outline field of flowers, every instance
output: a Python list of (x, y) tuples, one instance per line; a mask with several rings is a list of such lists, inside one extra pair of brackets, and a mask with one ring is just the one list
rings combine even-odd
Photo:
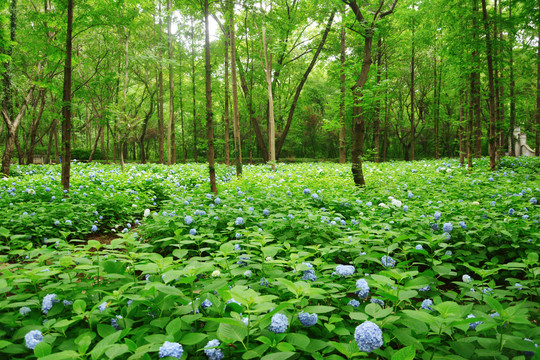
[(537, 158), (504, 159), (498, 172), (489, 172), (487, 159), (477, 160), (471, 173), (453, 160), (365, 164), (366, 189), (354, 188), (348, 164), (278, 164), (275, 173), (267, 166), (245, 166), (243, 179), (237, 180), (233, 169), (218, 165), (218, 195), (210, 194), (206, 165), (129, 165), (122, 172), (118, 166), (77, 163), (72, 166), (72, 190), (67, 194), (61, 190), (59, 166), (14, 167), (12, 177), (0, 181), (0, 358), (56, 360), (69, 359), (328, 359), (375, 358), (384, 359), (528, 359), (540, 356), (539, 300), (540, 162)]

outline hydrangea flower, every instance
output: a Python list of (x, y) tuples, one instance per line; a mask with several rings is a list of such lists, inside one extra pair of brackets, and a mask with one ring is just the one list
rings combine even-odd
[(514, 286), (519, 290), (523, 290), (523, 288), (521, 284), (517, 282), (516, 282)]
[(415, 249), (418, 250), (423, 250), (423, 246), (421, 244), (417, 244), (419, 245), (416, 245)]
[(68, 300), (63, 300), (62, 302), (64, 306), (69, 306), (73, 305), (73, 302)]
[(190, 215), (186, 215), (188, 216), (185, 216), (184, 221), (186, 225), (190, 225), (193, 221), (193, 219)]
[(409, 207), (406, 205), (403, 206), (403, 211), (406, 212), (408, 211)]
[(534, 197), (532, 197), (529, 202), (531, 203), (529, 204), (536, 205), (537, 203), (537, 199)]
[(21, 307), (19, 311), (19, 313), (23, 316), (24, 316), (31, 312), (31, 309), (28, 307)]
[(197, 233), (196, 229), (192, 228), (191, 230), (190, 228), (189, 234), (194, 236), (194, 235), (198, 234)]
[(93, 232), (97, 232), (98, 229), (96, 225), (94, 225), (96, 224), (92, 225), (91, 230)]
[(265, 209), (264, 208), (263, 213), (264, 216), (268, 216), (269, 214), (269, 210)]
[(430, 289), (430, 285), (426, 285), (428, 286), (423, 287), (417, 290), (423, 292), (431, 290)]
[(311, 193), (311, 191), (307, 188), (306, 188), (303, 190), (303, 194), (306, 195), (312, 194)]
[(375, 298), (371, 298), (370, 301), (372, 303), (380, 305), (382, 307), (384, 307), (384, 301), (381, 299)]
[(350, 276), (354, 274), (355, 270), (354, 266), (350, 265), (343, 265), (339, 264), (341, 265), (337, 265), (335, 273), (341, 277), (343, 277)]
[[(473, 322), (469, 324), (469, 328), (472, 330), (475, 330), (477, 326), (483, 323), (482, 321), (476, 321), (478, 322)], [(467, 319), (474, 318), (476, 317), (472, 314), (469, 314), (467, 317)]]
[(434, 302), (430, 299), (424, 299), (421, 305), (421, 309), (427, 310), (429, 311), (433, 311), (432, 307), (433, 303)]
[(408, 193), (408, 197), (409, 199), (413, 198), (414, 195), (413, 194), (410, 190)]
[(366, 299), (369, 294), (370, 289), (368, 284), (366, 280), (364, 279), (358, 279), (356, 283), (356, 288), (358, 289), (356, 292), (359, 297), (359, 298)]
[(381, 347), (383, 345), (382, 332), (378, 325), (374, 323), (369, 321), (365, 321), (365, 322), (357, 326), (355, 330), (355, 340), (358, 346), (360, 351), (366, 352), (370, 352)]
[(435, 231), (439, 230), (439, 227), (437, 223), (433, 223), (435, 224), (430, 225), (431, 229)]
[(244, 219), (241, 217), (237, 217), (235, 221), (235, 225), (239, 226), (244, 225)]
[(355, 308), (359, 306), (360, 306), (360, 302), (358, 301), (359, 300), (353, 299), (349, 301), (347, 305), (349, 305)]
[(460, 220), (459, 225), (462, 229), (466, 229), (467, 227), (467, 226), (464, 221), (461, 221)]
[(381, 259), (381, 261), (382, 265), (386, 268), (392, 268), (395, 266), (396, 262), (392, 257), (384, 255)]
[(452, 256), (452, 251), (449, 250), (445, 252), (445, 255), (448, 256)]
[(252, 271), (250, 270), (248, 270), (244, 272), (244, 276), (247, 278), (250, 278), (252, 275)]
[(101, 303), (98, 307), (98, 308), (100, 311), (101, 312), (105, 311), (108, 306), (108, 303), (106, 302)]
[(237, 261), (237, 263), (240, 267), (244, 267), (247, 266), (247, 262), (245, 261), (250, 260), (250, 257), (248, 256), (240, 256), (239, 258), (241, 260)]
[(42, 310), (44, 314), (47, 314), (50, 309), (52, 308), (53, 304), (59, 301), (56, 294), (47, 294), (44, 298), (42, 302)]
[(183, 352), (183, 348), (181, 344), (174, 342), (165, 341), (163, 345), (160, 347), (159, 352), (159, 357), (162, 358), (169, 356), (174, 358), (179, 359), (182, 357)]
[(462, 281), (466, 283), (470, 283), (471, 281), (471, 277), (469, 275), (465, 274), (462, 277)]
[(262, 277), (260, 280), (260, 286), (264, 286), (265, 287), (269, 286), (269, 282), (265, 279), (267, 278)]
[(120, 315), (118, 315), (114, 318), (111, 318), (111, 326), (117, 331), (121, 329), (121, 327), (122, 326), (118, 325), (118, 320), (124, 318)]
[(204, 350), (205, 355), (207, 356), (209, 360), (220, 360), (224, 358), (224, 355), (221, 349), (216, 348), (220, 346), (220, 342), (216, 339), (212, 339), (214, 340), (211, 340), (205, 345)]
[(299, 320), (303, 326), (308, 327), (316, 324), (318, 320), (318, 315), (315, 313), (310, 314), (308, 313), (301, 312), (298, 316)]
[(43, 341), (43, 336), (40, 330), (32, 330), (25, 335), (25, 344), (27, 348), (33, 350), (36, 346), (39, 343)]
[(443, 231), (447, 233), (451, 232), (453, 230), (453, 226), (452, 223), (448, 222), (450, 223), (444, 223), (443, 227)]
[(514, 215), (515, 211), (512, 207), (510, 210), (509, 208), (508, 214), (510, 215)]
[(220, 198), (216, 198), (214, 201), (215, 204), (218, 205), (222, 202), (221, 201)]
[(288, 319), (285, 315), (280, 313), (275, 313), (271, 319), (271, 323), (268, 329), (273, 332), (277, 334), (279, 333), (283, 333), (287, 330), (289, 323)]
[(440, 221), (441, 213), (439, 212), (435, 212), (434, 217), (434, 219), (438, 221), (439, 219)]
[(213, 305), (211, 301), (207, 299), (205, 299), (201, 304), (201, 306), (203, 309), (211, 307)]

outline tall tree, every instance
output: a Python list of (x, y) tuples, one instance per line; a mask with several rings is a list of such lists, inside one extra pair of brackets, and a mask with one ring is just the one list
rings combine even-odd
[(72, 35), (73, 21), (73, 11), (74, 5), (73, 0), (68, 0), (67, 7), (67, 20), (66, 43), (66, 54), (64, 70), (63, 93), (63, 98), (62, 113), (63, 117), (62, 126), (62, 141), (63, 147), (61, 182), (65, 191), (69, 191), (70, 183), (71, 144), (71, 132), (72, 88), (72, 43), (73, 39)]
[(486, 0), (482, 0), (482, 9), (485, 33), (486, 45), (486, 53), (488, 69), (488, 85), (489, 93), (488, 97), (489, 105), (489, 116), (490, 120), (489, 125), (489, 146), (490, 168), (493, 172), (495, 170), (496, 150), (497, 152), (496, 143), (496, 130), (495, 107), (494, 71), (493, 66), (493, 45), (491, 41), (491, 33), (487, 10)]
[(386, 1), (382, 0), (379, 4), (375, 11), (371, 22), (368, 22), (360, 8), (361, 4), (358, 0), (341, 0), (350, 7), (356, 19), (360, 25), (358, 31), (364, 36), (363, 59), (361, 69), (358, 79), (352, 88), (353, 96), (353, 121), (352, 136), (353, 140), (352, 155), (352, 169), (353, 179), (356, 186), (365, 186), (365, 181), (362, 168), (362, 160), (365, 130), (365, 121), (362, 107), (363, 89), (367, 80), (372, 61), (372, 46), (376, 25), (379, 20), (393, 13), (398, 0), (394, 0), (388, 9), (382, 10), (388, 5)]
[(175, 130), (174, 121), (174, 87), (173, 64), (173, 47), (172, 24), (172, 1), (168, 0), (167, 5), (167, 14), (168, 36), (168, 46), (169, 68), (169, 122), (167, 128), (167, 160), (168, 166), (176, 162)]
[(213, 121), (212, 98), (211, 73), (210, 45), (209, 36), (210, 31), (209, 26), (209, 7), (208, 0), (204, 0), (205, 31), (205, 72), (206, 104), (207, 138), (207, 159), (209, 166), (209, 172), (211, 191), (215, 194), (217, 194), (216, 178), (215, 171), (214, 144)]
[(339, 163), (346, 163), (346, 150), (345, 135), (346, 131), (345, 126), (345, 114), (346, 86), (345, 82), (346, 78), (345, 72), (346, 50), (346, 38), (345, 25), (346, 7), (345, 4), (342, 13), (342, 23), (340, 37), (340, 97), (340, 112), (339, 116), (340, 120), (339, 137)]
[[(242, 148), (239, 121), (238, 91), (237, 76), (237, 70), (236, 37), (234, 15), (234, 1), (230, 0), (229, 5), (229, 33), (231, 57), (231, 82), (232, 90), (233, 112), (233, 126), (234, 148), (235, 154), (236, 174), (238, 178), (242, 175)], [(252, 115), (252, 110), (250, 104), (250, 118)], [(245, 90), (247, 92), (247, 85)]]

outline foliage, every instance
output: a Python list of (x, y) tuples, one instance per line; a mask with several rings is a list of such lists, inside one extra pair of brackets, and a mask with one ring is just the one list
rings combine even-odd
[[(245, 166), (243, 178), (238, 180), (228, 167), (217, 166), (219, 195), (209, 195), (205, 165), (165, 166), (155, 165), (127, 165), (123, 174), (114, 166), (77, 163), (74, 167), (73, 189), (63, 202), (57, 166), (18, 167), (18, 176), (0, 183), (0, 205), (3, 210), (0, 232), (2, 264), (0, 282), (0, 353), (9, 358), (72, 359), (110, 358), (151, 359), (179, 343), (183, 358), (206, 359), (205, 344), (216, 338), (225, 357), (248, 359), (336, 359), (349, 358), (420, 359), (527, 358), (540, 340), (538, 328), (538, 261), (539, 179), (540, 164), (537, 158), (505, 159), (499, 172), (488, 172), (488, 159), (477, 160), (472, 173), (453, 160), (404, 163), (364, 164), (369, 188), (356, 189), (345, 166), (325, 163), (299, 164), (278, 164), (276, 173), (263, 166)], [(126, 228), (111, 243), (80, 239), (90, 232), (94, 209), (109, 217), (98, 222), (100, 232), (116, 224)], [(55, 218), (72, 220), (74, 229), (53, 226)], [(41, 243), (45, 230), (56, 243)], [(378, 339), (377, 327), (382, 329), (382, 347)], [(59, 199), (50, 205), (51, 193)], [(372, 353), (359, 352), (360, 345)], [(22, 216), (23, 210), (37, 212)]]

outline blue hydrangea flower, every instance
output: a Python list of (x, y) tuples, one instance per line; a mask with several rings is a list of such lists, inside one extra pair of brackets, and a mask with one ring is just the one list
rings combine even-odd
[(445, 255), (448, 256), (452, 256), (452, 251), (449, 250), (445, 252)]
[(33, 350), (36, 346), (39, 343), (43, 341), (43, 336), (40, 330), (32, 330), (25, 335), (25, 344), (27, 348)]
[(450, 223), (444, 223), (443, 227), (443, 231), (447, 233), (451, 232), (453, 230), (453, 226), (452, 223), (448, 222)]
[(234, 246), (234, 250), (236, 251), (240, 251), (241, 249), (241, 248), (240, 244), (235, 244)]
[(265, 209), (264, 208), (263, 213), (264, 216), (268, 216), (269, 214), (269, 210)]
[(433, 303), (434, 302), (430, 299), (424, 299), (421, 305), (421, 309), (424, 309), (429, 311), (433, 311), (432, 307)]
[(98, 307), (98, 308), (100, 311), (101, 312), (105, 311), (108, 306), (108, 303), (106, 302), (101, 303)]
[(384, 255), (381, 259), (381, 261), (382, 265), (386, 268), (392, 268), (395, 266), (396, 262), (392, 257)]
[(221, 201), (220, 198), (216, 198), (214, 201), (215, 204), (218, 205), (222, 202)]
[(303, 194), (306, 195), (312, 194), (311, 193), (311, 191), (307, 188), (306, 188), (303, 190)]
[(459, 225), (462, 229), (466, 229), (467, 227), (467, 226), (464, 221), (461, 221), (460, 220)]
[(237, 217), (235, 221), (235, 225), (239, 226), (244, 225), (244, 219), (241, 217)]
[(438, 221), (439, 219), (440, 221), (441, 213), (439, 212), (435, 212), (434, 217), (434, 219)]
[(64, 306), (69, 306), (73, 305), (73, 302), (68, 300), (63, 300), (62, 302)]
[(430, 289), (430, 285), (426, 285), (428, 286), (423, 287), (417, 290), (423, 292), (431, 290)]
[(354, 266), (350, 265), (343, 265), (339, 264), (341, 265), (337, 265), (335, 273), (341, 277), (343, 277), (350, 276), (354, 274), (355, 270)]
[[(473, 322), (469, 324), (469, 328), (472, 330), (475, 330), (477, 326), (483, 323), (482, 321), (476, 321), (478, 322)], [(474, 318), (476, 317), (472, 314), (469, 314), (467, 317), (467, 319)]]
[(374, 322), (366, 321), (360, 325), (356, 327), (354, 336), (360, 351), (366, 352), (370, 352), (381, 347), (383, 345), (382, 330)]
[(421, 244), (417, 244), (419, 245), (416, 245), (415, 249), (418, 250), (423, 250), (423, 246)]
[(211, 301), (207, 299), (205, 299), (201, 304), (201, 306), (203, 309), (211, 307), (213, 305)]
[(508, 212), (509, 215), (514, 215), (515, 211), (512, 207)]
[(97, 232), (98, 229), (96, 225), (92, 225), (91, 230), (93, 232)]
[(239, 259), (241, 260), (237, 261), (237, 263), (240, 267), (244, 267), (248, 265), (247, 262), (251, 258), (248, 256), (240, 256)]
[(56, 294), (47, 294), (44, 298), (42, 302), (42, 310), (44, 314), (47, 314), (50, 309), (52, 308), (53, 304), (59, 301)]
[(192, 234), (193, 236), (197, 234), (197, 233), (196, 229), (192, 228), (192, 230), (191, 228), (189, 232), (191, 236)]
[(516, 282), (514, 286), (519, 290), (523, 290), (523, 288), (521, 284), (517, 282)]
[(262, 277), (260, 280), (260, 286), (264, 286), (265, 287), (269, 286), (269, 282), (265, 279), (267, 278)]
[(531, 203), (529, 204), (536, 205), (537, 203), (537, 199), (534, 197), (532, 197), (529, 202)]
[(303, 326), (308, 327), (316, 324), (318, 320), (318, 315), (315, 313), (310, 314), (308, 313), (301, 312), (298, 316), (299, 320)]
[(19, 313), (23, 316), (24, 316), (31, 312), (31, 309), (28, 307), (21, 307), (19, 311)]
[(250, 278), (252, 275), (252, 271), (250, 270), (248, 270), (244, 272), (244, 276), (247, 278)]
[(356, 283), (356, 288), (358, 289), (356, 292), (359, 297), (359, 298), (366, 299), (369, 294), (370, 289), (368, 284), (366, 280), (364, 279), (358, 279)]
[(69, 226), (73, 225), (72, 224), (72, 221), (70, 220), (66, 220), (65, 223)]
[(287, 330), (289, 323), (288, 319), (285, 315), (280, 313), (275, 313), (271, 319), (271, 323), (268, 329), (273, 332), (277, 334), (279, 333), (283, 333)]
[(529, 215), (526, 214), (522, 216), (523, 221), (524, 220), (528, 220), (529, 219)]
[(471, 277), (469, 275), (465, 274), (462, 277), (462, 281), (466, 283), (470, 283), (471, 281)]
[(409, 199), (413, 198), (414, 195), (413, 194), (410, 190), (408, 193), (408, 197)]
[(491, 319), (492, 318), (496, 317), (500, 317), (500, 314), (497, 312), (490, 314)]
[(220, 360), (224, 358), (224, 355), (221, 349), (219, 349), (220, 343), (217, 339), (212, 339), (214, 340), (211, 340), (205, 345), (204, 350), (205, 355), (207, 356), (209, 360)]
[(375, 298), (371, 298), (370, 301), (372, 303), (378, 304), (382, 307), (384, 307), (384, 301), (381, 299)]
[(408, 211), (409, 207), (406, 205), (403, 206), (403, 211), (406, 212)]
[(439, 227), (437, 223), (434, 223), (431, 225), (430, 226), (432, 230), (437, 231), (439, 230)]
[(184, 221), (186, 225), (190, 225), (193, 221), (193, 218), (191, 216), (187, 215), (186, 217), (185, 215)]
[(160, 347), (159, 352), (159, 357), (162, 358), (169, 356), (179, 359), (182, 357), (183, 352), (183, 348), (181, 344), (174, 342), (165, 341), (163, 345)]
[(349, 305), (355, 308), (359, 306), (360, 306), (360, 302), (358, 301), (359, 300), (353, 299), (349, 301), (347, 305)]
[(485, 288), (481, 290), (482, 293), (488, 295), (486, 294), (490, 294), (493, 290), (492, 288), (488, 287), (489, 288)]
[(120, 315), (118, 315), (114, 318), (111, 318), (111, 326), (117, 331), (121, 329), (121, 327), (122, 326), (118, 325), (118, 320), (124, 318)]

